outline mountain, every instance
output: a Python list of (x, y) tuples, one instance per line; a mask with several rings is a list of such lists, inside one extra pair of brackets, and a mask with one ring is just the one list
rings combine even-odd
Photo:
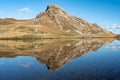
[(99, 26), (96, 24), (92, 24), (83, 19), (79, 18), (76, 17), (66, 12), (61, 8), (59, 6), (52, 4), (50, 5), (48, 5), (47, 10), (46, 8), (45, 12), (39, 13), (36, 17), (36, 18), (29, 20), (18, 20), (10, 18), (2, 19), (0, 19), (0, 39), (21, 39), (25, 38), (26, 39), (43, 38), (72, 38), (95, 37), (112, 37), (116, 36), (112, 33), (103, 29)]
[(97, 25), (98, 24), (93, 24), (89, 23), (85, 20), (80, 18), (74, 17), (76, 16), (71, 15), (66, 12), (61, 8), (58, 6), (52, 4), (50, 5), (49, 5), (45, 11), (46, 12), (43, 12), (37, 15), (35, 19), (33, 20), (33, 24), (41, 24), (46, 26), (53, 27), (57, 29), (59, 29), (68, 33), (71, 33), (78, 34), (83, 37), (105, 37), (103, 36), (107, 37), (112, 36), (114, 35), (112, 33), (105, 30), (104, 30)]

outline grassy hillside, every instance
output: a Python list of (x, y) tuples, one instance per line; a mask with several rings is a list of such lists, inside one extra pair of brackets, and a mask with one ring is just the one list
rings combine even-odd
[(88, 22), (85, 20), (81, 18), (78, 18), (72, 15), (71, 15), (63, 10), (63, 9), (58, 6), (54, 5), (49, 5), (45, 11), (37, 15), (36, 18), (29, 20), (18, 20), (11, 18), (0, 19), (0, 39), (35, 39), (48, 38), (52, 39), (53, 38), (75, 38), (94, 37), (114, 37), (116, 36), (112, 33), (103, 29), (99, 26), (97, 24), (93, 24)]
[(14, 39), (19, 39), (21, 38), (28, 39), (32, 38), (30, 39), (35, 38), (67, 38), (66, 36), (70, 37), (68, 38), (73, 37), (77, 37), (77, 34), (75, 33), (70, 33), (54, 28), (41, 25), (28, 25), (30, 24), (25, 22), (25, 20), (21, 25), (21, 21), (19, 22), (15, 22), (14, 24), (4, 25), (0, 25), (0, 38), (3, 39), (11, 39), (9, 38)]

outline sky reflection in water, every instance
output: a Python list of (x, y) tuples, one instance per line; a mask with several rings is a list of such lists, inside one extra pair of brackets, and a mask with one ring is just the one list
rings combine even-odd
[(115, 40), (111, 39), (90, 39), (82, 40), (84, 39), (80, 40), (49, 40), (51, 41), (45, 40), (28, 42), (24, 41), (0, 41), (0, 80), (120, 80), (120, 53), (120, 41)]

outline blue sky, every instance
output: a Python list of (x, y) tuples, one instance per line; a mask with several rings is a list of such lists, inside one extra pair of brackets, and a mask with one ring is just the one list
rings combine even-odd
[(0, 18), (6, 18), (10, 17), (18, 19), (30, 19), (35, 17), (38, 13), (42, 12), (46, 9), (47, 5), (51, 4), (55, 4), (61, 7), (66, 11), (71, 14), (80, 18), (82, 18), (92, 23), (96, 23), (105, 29), (109, 30), (115, 33), (120, 33), (120, 0), (0, 0)]

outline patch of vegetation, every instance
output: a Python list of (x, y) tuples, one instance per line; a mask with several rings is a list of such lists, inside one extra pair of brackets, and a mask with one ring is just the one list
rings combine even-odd
[(32, 27), (20, 26), (18, 27), (14, 30), (18, 30), (20, 32), (34, 32), (34, 29)]
[(0, 33), (4, 33), (8, 31), (5, 30), (0, 30)]
[(21, 38), (16, 36), (15, 37), (7, 38), (9, 37), (4, 38), (0, 38), (0, 40), (21, 40)]
[(8, 48), (8, 46), (6, 45), (0, 44), (0, 48)]
[(27, 27), (23, 26), (19, 26), (19, 27), (16, 28), (18, 29), (25, 29)]
[(61, 35), (68, 36), (76, 36), (74, 35), (78, 34), (73, 31), (67, 32), (63, 31), (59, 31), (57, 35), (63, 36)]
[(89, 30), (89, 32), (93, 33), (91, 34), (96, 34), (100, 32), (96, 30)]
[(12, 24), (12, 23), (6, 20), (2, 19), (0, 19), (0, 25), (5, 25)]
[(22, 36), (23, 39), (38, 39), (39, 37), (35, 35), (31, 34), (27, 35)]

